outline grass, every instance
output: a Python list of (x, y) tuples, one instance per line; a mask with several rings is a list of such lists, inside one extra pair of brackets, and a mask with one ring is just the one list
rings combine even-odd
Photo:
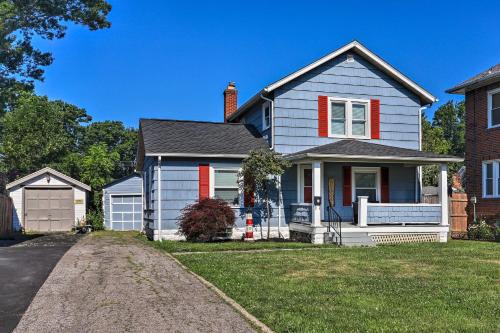
[(157, 246), (168, 252), (195, 251), (207, 251), (212, 253), (173, 254), (193, 271), (212, 282), (272, 329), (278, 332), (389, 332), (500, 332), (500, 244), (468, 241), (453, 241), (447, 244), (435, 243), (412, 244), (371, 248), (344, 248), (335, 250), (254, 252), (250, 253), (226, 251), (236, 249), (303, 248), (310, 245), (290, 243), (243, 243), (233, 242), (213, 244), (194, 244), (179, 242), (163, 242)]

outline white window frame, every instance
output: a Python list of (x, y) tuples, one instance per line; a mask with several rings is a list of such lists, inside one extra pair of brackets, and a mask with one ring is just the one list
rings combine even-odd
[[(328, 110), (328, 136), (334, 138), (348, 138), (367, 139), (371, 139), (371, 117), (370, 100), (360, 99), (355, 99), (335, 97), (329, 97)], [(331, 133), (331, 126), (332, 114), (331, 109), (332, 103), (345, 103), (345, 135), (335, 134)], [(355, 104), (366, 104), (365, 118), (366, 116), (365, 125), (365, 135), (361, 136), (352, 134), (352, 105)]]
[[(228, 168), (210, 167), (210, 175), (209, 173), (210, 179), (209, 178), (210, 186), (210, 196), (211, 198), (215, 198), (215, 171), (228, 171), (239, 172), (242, 170), (239, 168)], [(230, 207), (235, 208), (239, 208), (243, 207), (244, 203), (244, 194), (241, 188), (238, 183), (234, 186), (238, 188), (238, 195), (239, 201), (238, 205), (229, 204)], [(227, 187), (220, 187), (223, 188), (229, 188)]]
[[(270, 128), (271, 126), (272, 116), (271, 113), (271, 111), (272, 113), (270, 104), (267, 100), (266, 102), (262, 104), (262, 126), (263, 130), (266, 130)], [(266, 112), (266, 108), (268, 109), (269, 113), (269, 122), (270, 123), (266, 124), (266, 118), (265, 114)]]
[(492, 110), (493, 112), (493, 95), (499, 93), (500, 93), (500, 88), (499, 88), (492, 90), (488, 91), (488, 99), (487, 97), (488, 103), (488, 108), (487, 112), (488, 122), (488, 129), (493, 128), (500, 128), (500, 124), (496, 125), (492, 125), (493, 117)]
[[(500, 176), (500, 160), (490, 160), (488, 161), (483, 161), (482, 166), (482, 192), (483, 198), (500, 198), (499, 180)], [(492, 164), (493, 166), (493, 192), (490, 196), (486, 192), (486, 187), (487, 189), (486, 183), (487, 177), (486, 179), (487, 171), (486, 169), (488, 164)]]
[(357, 200), (356, 195), (356, 181), (355, 174), (358, 173), (376, 173), (376, 201), (380, 203), (381, 199), (381, 168), (379, 167), (352, 167), (351, 170), (352, 190), (351, 188), (352, 196), (352, 201), (354, 202)]
[[(298, 177), (298, 190), (297, 194), (298, 194), (297, 198), (297, 202), (303, 204), (308, 205), (312, 205), (312, 203), (305, 203), (304, 200), (304, 188), (305, 184), (304, 175), (304, 170), (307, 169), (311, 169), (311, 172), (313, 172), (311, 164), (299, 164), (298, 167), (299, 172)], [(314, 197), (314, 193), (312, 193), (312, 197)]]

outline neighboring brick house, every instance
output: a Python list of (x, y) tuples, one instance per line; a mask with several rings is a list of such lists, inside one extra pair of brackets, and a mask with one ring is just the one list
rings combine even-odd
[[(465, 154), (466, 176), (466, 188), (469, 198), (477, 197), (476, 212), (478, 217), (500, 217), (500, 63), (489, 69), (448, 90), (448, 93), (465, 95), (466, 115), (466, 145)], [(473, 219), (472, 204), (468, 205), (469, 221)]]

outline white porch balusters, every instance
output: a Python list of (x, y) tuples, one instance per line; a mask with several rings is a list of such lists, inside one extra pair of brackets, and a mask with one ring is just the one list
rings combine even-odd
[(312, 224), (313, 227), (321, 227), (321, 205), (315, 205), (314, 201), (314, 197), (321, 197), (321, 173), (322, 163), (318, 161), (314, 161), (312, 164), (312, 174), (313, 190), (312, 188), (313, 196), (313, 201)]
[(358, 196), (358, 226), (361, 227), (367, 227), (367, 223), (368, 205), (368, 196)]
[(439, 185), (439, 195), (441, 206), (441, 226), (448, 226), (449, 224), (448, 220), (449, 216), (448, 207), (448, 194), (447, 177), (447, 173), (448, 167), (446, 163), (442, 163), (440, 166)]

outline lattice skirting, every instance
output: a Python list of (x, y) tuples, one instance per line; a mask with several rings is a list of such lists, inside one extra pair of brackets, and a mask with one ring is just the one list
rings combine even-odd
[(371, 237), (373, 241), (377, 244), (392, 244), (405, 243), (428, 242), (439, 242), (439, 233), (399, 233), (397, 234), (372, 234)]

